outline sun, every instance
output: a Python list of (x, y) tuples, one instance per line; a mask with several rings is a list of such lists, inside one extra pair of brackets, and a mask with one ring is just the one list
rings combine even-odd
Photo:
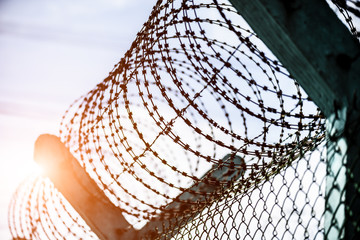
[(28, 169), (30, 174), (40, 175), (44, 175), (45, 171), (43, 166), (40, 165), (34, 161), (30, 161), (32, 162), (29, 165), (29, 169)]

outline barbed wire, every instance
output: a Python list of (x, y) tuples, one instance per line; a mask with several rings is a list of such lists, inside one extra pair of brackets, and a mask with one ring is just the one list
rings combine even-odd
[[(194, 182), (205, 181), (199, 169), (209, 168), (213, 164), (221, 165), (221, 158), (228, 153), (244, 155), (246, 166), (232, 166), (238, 168), (266, 167), (289, 153), (295, 146), (312, 144), (318, 139), (313, 139), (322, 129), (322, 116), (300, 87), (277, 61), (229, 4), (213, 2), (196, 4), (192, 1), (158, 1), (149, 18), (137, 36), (131, 47), (105, 80), (70, 108), (63, 121), (61, 133), (62, 140), (70, 147), (89, 174), (95, 178), (102, 189), (122, 208), (136, 219), (146, 220), (164, 210), (162, 206), (174, 201), (179, 193), (186, 191)], [(243, 23), (247, 28), (242, 27), (237, 23)]]
[(360, 3), (359, 1), (345, 0), (331, 0), (331, 1), (335, 6), (339, 13), (337, 14), (340, 19), (344, 20), (345, 23), (349, 29), (352, 34), (359, 40), (360, 40), (360, 33), (358, 30), (358, 25), (356, 28), (356, 25), (353, 20), (354, 18), (358, 20), (360, 20)]
[[(247, 212), (246, 207), (238, 205), (240, 196), (249, 196), (253, 189), (257, 189), (291, 167), (312, 152), (324, 141), (324, 119), (321, 113), (299, 85), (266, 47), (232, 6), (227, 1), (194, 1), (159, 0), (129, 49), (104, 80), (88, 93), (73, 103), (63, 117), (60, 129), (60, 137), (82, 166), (115, 205), (122, 209), (128, 222), (136, 228), (141, 228), (151, 220), (159, 218), (172, 222), (160, 232), (149, 231), (150, 239), (173, 232), (172, 237), (183, 231), (201, 238), (203, 233), (193, 227), (202, 224), (206, 229), (209, 222), (214, 225), (225, 223), (226, 219), (218, 219), (221, 206), (225, 206), (231, 220), (237, 215), (230, 206), (235, 204), (242, 213)], [(9, 222), (13, 238), (39, 239), (45, 235), (50, 239), (64, 238), (69, 235), (75, 238), (84, 235), (97, 238), (81, 219), (47, 180), (38, 179), (23, 184), (15, 195), (10, 207)], [(211, 173), (224, 168), (243, 173), (235, 178), (227, 179), (214, 179)], [(217, 186), (213, 192), (208, 192), (201, 188), (194, 191), (192, 187), (200, 184), (212, 187)], [(186, 201), (177, 196), (185, 192), (192, 196)], [(172, 203), (179, 203), (179, 208), (166, 208)], [(268, 201), (268, 196), (263, 195), (259, 201)], [(218, 238), (233, 236), (226, 232)], [(235, 163), (235, 157), (240, 157), (243, 161)], [(224, 161), (224, 156), (229, 156), (229, 161)], [(277, 228), (276, 223), (270, 223), (273, 228)], [(273, 212), (264, 210), (267, 216)], [(317, 214), (316, 220), (321, 221)]]
[(80, 239), (84, 238), (89, 239), (98, 239), (85, 222), (58, 191), (55, 188), (49, 179), (37, 176), (31, 176), (24, 181), (18, 188), (15, 193), (9, 207), (9, 228), (14, 240), (15, 239)]

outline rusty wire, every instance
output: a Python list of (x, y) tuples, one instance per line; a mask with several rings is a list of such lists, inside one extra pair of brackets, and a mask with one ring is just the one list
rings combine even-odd
[[(275, 211), (284, 212), (284, 207), (294, 206), (285, 202), (297, 199), (277, 193), (283, 189), (289, 192), (294, 181), (298, 186), (306, 178), (296, 173), (299, 164), (310, 163), (310, 156), (324, 140), (324, 120), (320, 112), (299, 85), (266, 47), (231, 5), (225, 1), (195, 1), (159, 0), (128, 51), (106, 78), (87, 94), (70, 106), (63, 118), (60, 131), (61, 138), (87, 172), (115, 205), (122, 209), (127, 220), (136, 228), (140, 228), (152, 219), (161, 215), (165, 220), (171, 218), (175, 221), (161, 231), (149, 233), (150, 238), (160, 237), (173, 231), (172, 237), (179, 238), (187, 234), (200, 239), (213, 235), (220, 239), (241, 236), (250, 239), (254, 236), (265, 236), (283, 226), (291, 228), (290, 222), (278, 224), (272, 222), (262, 225), (265, 218), (272, 218)], [(36, 180), (32, 185), (25, 184), (23, 189), (31, 189), (16, 195), (10, 209), (10, 228), (14, 238), (39, 239), (38, 230), (50, 235), (50, 239), (72, 233), (76, 237), (79, 231), (83, 234), (95, 237), (73, 212), (52, 186), (44, 180)], [(245, 173), (239, 178), (227, 180), (213, 179), (208, 171), (224, 167)], [(210, 186), (221, 185), (217, 192), (193, 191), (190, 187), (201, 182)], [(275, 198), (281, 195), (284, 199), (271, 210), (261, 210), (260, 206), (269, 205), (269, 195)], [(176, 197), (185, 191), (194, 196), (203, 195), (202, 201), (183, 201)], [(237, 164), (223, 161), (223, 157), (228, 154), (241, 157), (245, 163)], [(190, 210), (178, 209), (166, 209), (167, 205), (174, 202), (191, 205)], [(318, 155), (319, 163), (300, 171), (315, 175), (318, 167), (324, 163)], [(57, 223), (70, 231), (63, 232), (52, 222), (54, 214), (59, 216)], [(288, 183), (289, 171), (295, 172), (295, 179)], [(320, 189), (324, 176), (313, 183)], [(258, 195), (257, 203), (252, 203), (251, 195)], [(271, 189), (267, 196), (261, 191), (267, 187)], [(313, 219), (320, 223), (322, 216), (315, 215)], [(228, 220), (221, 217), (221, 212), (227, 212)], [(222, 234), (216, 229), (222, 224), (224, 230)], [(68, 214), (68, 221), (63, 220), (62, 214)], [(289, 216), (303, 216), (297, 211)], [(299, 194), (309, 194), (308, 190), (301, 190)], [(252, 218), (242, 217), (253, 212)], [(256, 225), (265, 230), (253, 230)], [(294, 237), (296, 230), (289, 230)], [(278, 239), (287, 239), (286, 234)], [(229, 228), (227, 223), (235, 225)]]

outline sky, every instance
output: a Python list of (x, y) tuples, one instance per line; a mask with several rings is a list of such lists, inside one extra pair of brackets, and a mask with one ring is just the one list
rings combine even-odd
[(73, 101), (90, 90), (98, 83), (102, 81), (128, 48), (150, 13), (155, 1), (143, 0), (64, 0), (60, 1), (50, 0), (0, 0), (0, 167), (0, 239), (12, 239), (7, 225), (8, 206), (12, 195), (21, 181), (38, 169), (33, 160), (33, 149), (35, 140), (40, 134), (47, 133), (58, 135), (59, 127), (62, 115)]

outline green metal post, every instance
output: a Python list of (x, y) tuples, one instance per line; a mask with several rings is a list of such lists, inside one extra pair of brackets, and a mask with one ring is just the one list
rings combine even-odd
[(229, 0), (263, 41), (294, 77), (323, 112), (327, 118), (327, 155), (328, 161), (325, 198), (326, 204), (324, 234), (326, 239), (359, 239), (360, 227), (360, 195), (359, 191), (360, 181), (359, 163), (360, 159), (360, 130), (358, 126), (360, 121), (358, 106), (360, 97), (360, 47), (358, 42), (334, 14), (325, 1), (301, 0), (286, 1), (278, 0)]

